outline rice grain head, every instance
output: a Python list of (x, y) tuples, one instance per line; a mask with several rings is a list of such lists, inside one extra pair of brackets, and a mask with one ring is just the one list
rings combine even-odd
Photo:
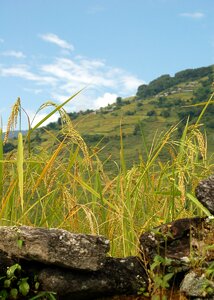
[(19, 97), (18, 96), (17, 100), (13, 106), (12, 109), (11, 113), (8, 120), (6, 132), (4, 138), (3, 144), (5, 145), (8, 140), (9, 135), (10, 131), (14, 131), (15, 127), (16, 129), (18, 115), (19, 115), (21, 107), (21, 101)]

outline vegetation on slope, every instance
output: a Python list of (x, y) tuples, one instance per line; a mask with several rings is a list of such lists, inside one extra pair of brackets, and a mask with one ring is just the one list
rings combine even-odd
[[(115, 104), (109, 105), (96, 111), (90, 110), (70, 113), (68, 114), (72, 121), (74, 126), (84, 138), (89, 147), (94, 148), (98, 151), (100, 156), (103, 161), (110, 160), (106, 165), (107, 169), (115, 171), (116, 164), (119, 164), (120, 135), (122, 130), (125, 158), (128, 167), (132, 167), (133, 163), (138, 161), (141, 156), (145, 157), (146, 153), (142, 149), (142, 145), (151, 144), (155, 135), (159, 135), (175, 124), (179, 124), (176, 135), (179, 137), (188, 118), (194, 123), (200, 113), (202, 106), (192, 106), (196, 104), (202, 104), (211, 94), (212, 90), (213, 70), (213, 66), (178, 72), (173, 78), (168, 75), (164, 75), (147, 85), (139, 86), (136, 96), (124, 99), (118, 97)], [(32, 134), (32, 143), (35, 148), (37, 143), (45, 145), (49, 143), (50, 137), (47, 132), (52, 132), (55, 134), (61, 130), (61, 117), (58, 122), (50, 124), (44, 128), (40, 128)], [(203, 124), (203, 130), (206, 130), (209, 140), (209, 147), (208, 152), (212, 153), (214, 149), (214, 134), (213, 136), (214, 124), (213, 117), (214, 107), (210, 106), (207, 110), (206, 117), (201, 120)], [(10, 140), (4, 147), (5, 152), (10, 151), (15, 147), (14, 140)], [(141, 94), (142, 89), (145, 91)]]

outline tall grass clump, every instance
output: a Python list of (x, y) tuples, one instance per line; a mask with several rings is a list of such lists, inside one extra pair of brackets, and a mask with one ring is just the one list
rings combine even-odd
[[(148, 148), (141, 160), (127, 171), (123, 145), (123, 135), (121, 130), (120, 164), (117, 174), (110, 176), (106, 173), (104, 164), (99, 158), (99, 153), (93, 149), (89, 149), (63, 108), (78, 93), (58, 106), (51, 102), (47, 102), (39, 108), (38, 112), (47, 107), (52, 107), (52, 111), (41, 121), (33, 127), (29, 126), (28, 134), (23, 137), (20, 129), (18, 136), (18, 148), (8, 154), (3, 154), (3, 145), (8, 138), (11, 128), (15, 127), (19, 117), (19, 128), (21, 128), (21, 115), (23, 111), (19, 98), (15, 104), (8, 122), (7, 132), (3, 135), (0, 130), (0, 190), (1, 196), (0, 225), (22, 225), (63, 228), (74, 232), (78, 232), (104, 235), (111, 240), (111, 254), (118, 256), (135, 255), (138, 250), (138, 238), (140, 233), (153, 227), (178, 218), (199, 215), (209, 215), (208, 211), (198, 202), (194, 195), (194, 190), (200, 179), (206, 177), (213, 172), (213, 165), (207, 156), (207, 139), (200, 121), (206, 109), (203, 109), (196, 124), (191, 124), (187, 121), (181, 137), (177, 139), (178, 124), (171, 128), (166, 132), (155, 136), (152, 144)], [(62, 129), (55, 134), (51, 131), (44, 128), (43, 130), (48, 140), (40, 146), (32, 142), (38, 128), (54, 113), (59, 113), (62, 120)], [(167, 159), (161, 159), (163, 151), (167, 155)], [(210, 105), (213, 95), (205, 106)]]

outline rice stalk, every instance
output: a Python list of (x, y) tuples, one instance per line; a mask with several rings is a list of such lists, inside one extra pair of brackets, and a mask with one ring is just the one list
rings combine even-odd
[[(10, 183), (8, 190), (4, 197), (2, 198), (1, 205), (0, 216), (0, 220), (4, 219), (3, 218), (7, 219), (9, 217), (10, 211), (12, 207), (13, 201), (13, 195), (17, 185), (17, 180), (12, 180)], [(13, 223), (15, 223), (16, 220), (12, 220), (10, 217), (10, 222)]]
[(2, 128), (0, 128), (0, 195), (1, 199), (3, 195), (3, 137)]
[(23, 139), (22, 134), (20, 131), (18, 134), (18, 141), (17, 158), (17, 165), (18, 181), (19, 189), (21, 204), (22, 211), (23, 213), (24, 203), (24, 182), (23, 184), (24, 171), (23, 167), (24, 161), (24, 156)]
[(81, 150), (84, 156), (86, 165), (88, 165), (92, 170), (92, 166), (91, 162), (90, 157), (87, 146), (84, 140), (81, 136), (74, 128), (71, 122), (70, 121), (68, 125), (62, 129), (62, 133), (67, 137), (71, 139), (72, 142), (78, 145), (78, 146)]
[(155, 161), (158, 157), (160, 153), (168, 142), (171, 137), (172, 133), (178, 128), (175, 126), (173, 126), (166, 132), (161, 140), (158, 144), (154, 149), (153, 152), (151, 148), (148, 160), (142, 173), (138, 179), (135, 186), (131, 192), (130, 196), (133, 196), (134, 192), (136, 191), (144, 177), (149, 170), (151, 168)]
[(53, 113), (58, 112), (59, 112), (62, 122), (62, 133), (65, 137), (70, 138), (73, 143), (77, 144), (83, 153), (86, 163), (92, 168), (90, 157), (88, 151), (87, 146), (80, 134), (74, 128), (72, 122), (70, 118), (63, 107), (66, 104), (78, 94), (80, 92), (78, 92), (63, 103), (64, 104), (58, 105), (51, 101), (46, 102), (40, 106), (36, 113), (34, 117), (35, 118), (38, 113), (42, 110), (46, 108), (51, 106), (55, 107), (55, 109), (36, 125), (33, 127), (31, 131), (35, 130), (38, 126), (41, 126), (43, 122), (47, 120)]
[(49, 160), (46, 164), (42, 171), (33, 188), (32, 187), (31, 197), (32, 197), (39, 185), (42, 181), (45, 175), (54, 162), (56, 158), (62, 149), (62, 148), (64, 145), (64, 140), (63, 140), (53, 154)]

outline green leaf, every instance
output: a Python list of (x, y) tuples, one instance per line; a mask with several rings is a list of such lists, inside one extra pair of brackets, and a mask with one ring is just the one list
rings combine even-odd
[(10, 290), (10, 299), (17, 299), (18, 297), (18, 290), (15, 288), (14, 288)]
[(10, 279), (6, 279), (4, 282), (4, 288), (9, 288), (11, 284), (11, 280)]
[(38, 283), (37, 281), (35, 284), (35, 289), (38, 290), (40, 285), (39, 281)]
[(198, 199), (194, 197), (194, 196), (189, 193), (186, 193), (186, 196), (199, 208), (208, 216), (211, 216), (211, 214), (208, 209), (203, 206), (198, 200)]
[(7, 273), (7, 277), (10, 278), (16, 275), (14, 274), (16, 270), (19, 271), (21, 271), (21, 266), (19, 264), (15, 264), (10, 267), (8, 269), (6, 273)]
[(23, 240), (19, 239), (17, 240), (17, 244), (19, 248), (20, 249), (21, 249), (23, 245)]
[(164, 276), (163, 278), (164, 282), (168, 282), (174, 275), (174, 273), (169, 273), (165, 275)]
[(6, 300), (8, 297), (8, 292), (4, 289), (0, 291), (0, 299), (2, 300)]
[(27, 281), (28, 279), (29, 278), (25, 278), (21, 279), (21, 280), (19, 284), (19, 292), (24, 296), (25, 296), (29, 293), (30, 289), (30, 286)]

